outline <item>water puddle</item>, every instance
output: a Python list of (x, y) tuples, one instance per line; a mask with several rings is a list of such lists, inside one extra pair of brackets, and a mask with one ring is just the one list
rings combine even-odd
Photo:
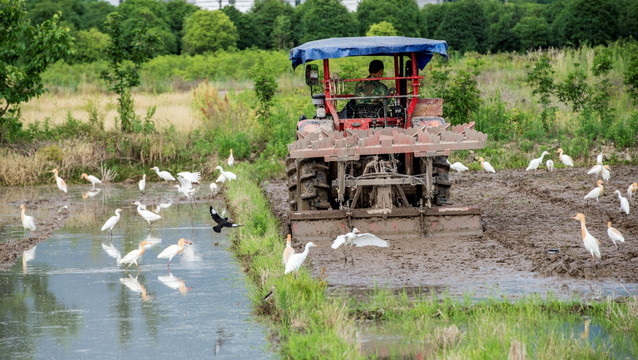
[[(227, 235), (213, 232), (207, 203), (195, 204), (173, 204), (159, 211), (162, 218), (150, 232), (147, 222), (139, 216), (131, 202), (139, 199), (144, 204), (166, 203), (176, 192), (169, 184), (152, 184), (145, 194), (140, 194), (136, 186), (112, 185), (91, 196), (85, 194), (90, 187), (72, 187), (59, 205), (67, 207), (70, 214), (65, 226), (55, 231), (49, 239), (28, 250), (9, 271), (0, 272), (0, 353), (10, 358), (173, 358), (268, 359), (275, 356), (268, 349), (266, 327), (252, 319), (250, 300), (247, 295), (246, 281), (239, 265), (225, 248), (230, 245)], [(19, 203), (45, 196), (57, 196), (50, 187), (23, 190), (7, 189), (0, 190), (0, 235), (5, 240), (23, 237), (23, 231), (19, 219)], [(115, 250), (123, 254), (135, 249), (142, 240), (154, 244), (146, 249), (139, 262), (140, 271), (133, 264), (127, 272), (115, 262)], [(172, 259), (169, 272), (166, 259), (158, 259), (157, 255), (166, 247), (177, 242), (182, 236), (194, 244)], [(111, 238), (100, 229), (116, 208), (124, 209)], [(54, 210), (48, 213), (31, 211), (35, 217), (55, 216)], [(202, 185), (201, 196), (208, 196)], [(220, 210), (224, 204), (217, 202)]]

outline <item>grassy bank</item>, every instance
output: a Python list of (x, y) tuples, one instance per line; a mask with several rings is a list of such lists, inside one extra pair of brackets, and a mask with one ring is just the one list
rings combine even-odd
[[(234, 234), (233, 250), (242, 263), (255, 287), (252, 297), (256, 314), (268, 319), (272, 326), (272, 339), (279, 347), (280, 355), (285, 358), (346, 358), (418, 356), (426, 357), (470, 359), (501, 358), (521, 353), (530, 358), (568, 358), (591, 359), (625, 357), (635, 357), (638, 351), (638, 298), (634, 297), (618, 302), (609, 300), (601, 302), (563, 301), (530, 297), (513, 302), (504, 297), (496, 296), (492, 299), (476, 302), (471, 301), (469, 295), (464, 299), (456, 299), (424, 290), (414, 294), (403, 291), (395, 292), (381, 288), (374, 289), (367, 298), (352, 298), (342, 293), (326, 294), (327, 283), (320, 273), (313, 276), (303, 267), (296, 276), (284, 275), (281, 257), (286, 239), (279, 233), (280, 225), (270, 210), (267, 200), (258, 185), (265, 177), (260, 169), (269, 168), (259, 163), (255, 165), (243, 164), (236, 169), (239, 180), (228, 184), (225, 195), (237, 221), (247, 225)], [(262, 298), (273, 283), (276, 287), (273, 302), (263, 302)], [(312, 262), (312, 251), (308, 259)]]

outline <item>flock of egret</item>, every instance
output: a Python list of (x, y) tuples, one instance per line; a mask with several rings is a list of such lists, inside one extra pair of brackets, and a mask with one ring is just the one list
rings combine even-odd
[[(131, 251), (122, 257), (119, 250), (111, 244), (102, 244), (103, 248), (108, 255), (116, 259), (118, 265), (126, 265), (126, 269), (134, 263), (140, 269), (137, 262), (144, 253), (146, 248), (155, 244), (145, 239), (139, 244), (138, 248)], [(181, 184), (174, 186), (188, 198), (195, 192), (194, 183), (199, 183), (201, 176), (199, 172), (179, 172), (177, 179)], [(146, 221), (151, 229), (153, 224), (161, 219), (160, 210), (172, 204), (161, 204), (151, 211), (139, 201), (131, 203), (137, 206), (137, 213)], [(192, 245), (190, 241), (183, 238), (175, 244), (169, 246), (160, 252), (157, 258), (168, 258), (167, 266), (170, 271), (170, 262), (172, 258), (181, 253), (186, 245)], [(100, 231), (108, 231), (109, 237), (112, 237), (113, 230), (120, 220), (123, 209), (117, 208), (114, 215), (107, 220), (102, 227)], [(28, 230), (35, 231), (35, 218), (26, 214), (26, 205), (21, 203), (21, 220), (24, 230), (25, 238)], [(227, 218), (220, 217), (211, 206), (211, 214), (217, 223), (213, 230), (220, 232), (222, 227), (236, 227), (241, 225), (230, 223)], [(224, 171), (221, 166), (217, 166), (221, 174), (216, 181), (220, 183), (237, 179), (236, 175), (229, 171)], [(58, 190), (68, 193), (66, 182), (59, 176), (58, 169), (52, 169)], [(173, 181), (177, 180), (167, 171), (162, 171), (156, 166), (150, 169), (155, 171), (159, 178), (165, 181)], [(102, 184), (101, 180), (94, 176), (83, 173), (80, 178), (91, 182), (93, 191), (97, 184)], [(145, 192), (146, 182), (146, 174), (143, 174), (138, 186), (141, 192)], [(232, 150), (227, 162), (230, 166), (234, 165)], [(215, 195), (219, 187), (213, 182), (210, 187)], [(23, 255), (28, 255), (28, 250)]]

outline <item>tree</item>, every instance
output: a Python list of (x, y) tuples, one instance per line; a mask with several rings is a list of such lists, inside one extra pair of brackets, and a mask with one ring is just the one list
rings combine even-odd
[(227, 16), (220, 10), (211, 11), (205, 10), (198, 10), (185, 20), (185, 34), (183, 40), (184, 52), (191, 55), (196, 54), (200, 54), (209, 51), (213, 52), (219, 50), (224, 50), (235, 46), (238, 37), (236, 28)]
[(275, 49), (289, 49), (291, 44), (292, 38), (292, 27), (291, 18), (286, 15), (281, 15), (276, 18), (273, 28), (272, 39), (273, 45)]
[(70, 58), (73, 62), (91, 62), (102, 59), (106, 59), (105, 53), (109, 43), (109, 36), (92, 27), (91, 29), (78, 31), (75, 37), (75, 51)]
[(165, 2), (154, 0), (126, 0), (118, 7), (118, 11), (121, 15), (124, 34), (126, 40), (131, 42), (135, 36), (136, 29), (141, 22), (145, 23), (149, 33), (162, 40), (154, 44), (151, 53), (151, 57), (164, 54), (177, 54), (177, 38), (171, 30)]
[(615, 5), (611, 0), (571, 0), (556, 20), (556, 27), (562, 34), (567, 42), (576, 46), (586, 43), (593, 45), (600, 45), (616, 39), (618, 35), (618, 19), (619, 15)]
[(200, 9), (198, 6), (186, 2), (182, 0), (170, 0), (166, 5), (168, 21), (171, 31), (176, 38), (177, 46), (177, 52), (179, 55), (182, 51), (182, 44), (184, 33), (184, 24), (186, 19), (195, 12)]
[(46, 70), (48, 66), (64, 56), (69, 55), (72, 42), (68, 29), (59, 25), (59, 15), (54, 15), (49, 19), (36, 26), (31, 25), (27, 16), (24, 1), (6, 0), (0, 0), (0, 141), (4, 140), (7, 136), (20, 129), (19, 115), (20, 104), (42, 94), (45, 90), (42, 83), (41, 74)]
[(418, 6), (415, 0), (363, 0), (358, 5), (356, 14), (359, 25), (359, 34), (365, 34), (370, 28), (374, 24), (384, 21), (391, 23), (396, 30), (398, 35), (417, 37), (421, 35), (420, 30), (421, 26)]
[(513, 31), (520, 40), (522, 50), (528, 50), (542, 47), (546, 47), (549, 45), (551, 36), (549, 27), (544, 18), (533, 16), (527, 16), (522, 18), (516, 26), (514, 26)]
[(386, 22), (387, 21), (382, 21), (379, 23), (371, 25), (369, 29), (366, 33), (366, 36), (396, 36), (397, 32), (392, 23)]
[(225, 6), (222, 10), (229, 18), (233, 23), (237, 30), (238, 35), (237, 46), (238, 49), (245, 49), (253, 46), (253, 36), (252, 36), (255, 32), (255, 28), (254, 24), (250, 20), (247, 13), (245, 14), (238, 10), (233, 6)]
[[(116, 12), (107, 15), (107, 32), (111, 39), (106, 51), (110, 62), (109, 69), (102, 72), (101, 77), (111, 84), (111, 90), (119, 95), (118, 101), (119, 105), (118, 112), (120, 116), (120, 126), (122, 131), (129, 132), (133, 129), (133, 123), (136, 119), (133, 109), (133, 100), (131, 94), (132, 87), (140, 85), (140, 77), (138, 72), (140, 65), (150, 59), (153, 49), (153, 45), (160, 40), (154, 34), (150, 33), (143, 12), (141, 13), (143, 17), (130, 34), (125, 34), (121, 16)], [(127, 39), (126, 35), (131, 36), (131, 42)]]
[(448, 8), (435, 35), (438, 38), (445, 39), (451, 47), (462, 52), (473, 51), (484, 52), (487, 47), (487, 21), (480, 4), (475, 0), (462, 0), (462, 1), (451, 3)]
[(421, 31), (421, 36), (430, 38), (434, 38), (436, 34), (441, 23), (441, 19), (443, 19), (451, 3), (444, 3), (440, 5), (426, 4), (420, 11), (420, 20), (423, 25)]
[(301, 41), (302, 43), (314, 40), (333, 37), (340, 37), (351, 36), (354, 22), (353, 16), (348, 11), (346, 7), (338, 0), (307, 0), (303, 7), (302, 22), (302, 36)]
[(248, 21), (252, 26), (252, 31), (249, 35), (250, 42), (248, 47), (253, 46), (264, 49), (272, 48), (273, 42), (271, 37), (275, 24), (276, 19), (282, 15), (291, 17), (294, 11), (291, 5), (280, 0), (255, 0), (254, 5), (246, 15)]

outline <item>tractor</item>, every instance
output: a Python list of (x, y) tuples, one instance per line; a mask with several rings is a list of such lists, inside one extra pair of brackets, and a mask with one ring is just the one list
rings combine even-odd
[[(481, 212), (477, 207), (454, 207), (451, 200), (448, 157), (451, 151), (484, 148), (488, 136), (474, 129), (474, 122), (452, 126), (443, 119), (443, 100), (439, 98), (421, 98), (419, 91), (424, 76), (419, 74), (434, 56), (447, 57), (448, 44), (444, 41), (420, 38), (371, 36), (365, 37), (332, 38), (309, 42), (291, 49), (289, 57), (294, 68), (305, 64), (305, 82), (309, 86), (315, 113), (312, 117), (301, 116), (297, 124), (297, 140), (288, 145), (289, 154), (286, 159), (287, 184), (289, 192), (289, 209), (288, 224), (293, 237), (311, 241), (333, 239), (355, 227), (387, 239), (469, 235), (482, 235)], [(337, 72), (331, 73), (330, 60), (352, 56), (365, 56), (370, 58), (389, 57), (393, 60), (393, 69), (387, 69), (392, 76), (359, 78), (341, 78)], [(363, 84), (368, 81), (380, 81), (390, 84), (384, 94), (363, 95), (351, 92), (352, 83)]]

